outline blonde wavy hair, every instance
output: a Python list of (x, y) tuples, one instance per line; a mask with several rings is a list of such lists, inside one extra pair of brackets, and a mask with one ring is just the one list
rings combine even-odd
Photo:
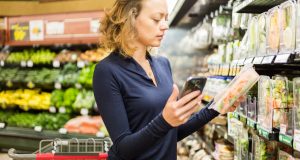
[(118, 50), (123, 56), (127, 57), (136, 50), (128, 44), (129, 42), (137, 37), (137, 32), (134, 26), (135, 20), (139, 14), (142, 8), (142, 2), (145, 0), (116, 0), (113, 6), (106, 14), (104, 18), (101, 23), (100, 32), (103, 36), (100, 43), (100, 46), (107, 50)]

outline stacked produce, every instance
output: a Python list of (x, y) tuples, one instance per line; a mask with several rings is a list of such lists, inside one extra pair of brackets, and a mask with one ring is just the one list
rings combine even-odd
[[(25, 80), (25, 82), (30, 82), (42, 84), (47, 84), (54, 83), (59, 76), (60, 72), (59, 70), (53, 69), (48, 69), (44, 68), (41, 70), (29, 70), (27, 73)], [(25, 72), (26, 74), (26, 71), (22, 71), (24, 70), (20, 71), (19, 70), (19, 74), (21, 72)]]
[(31, 60), (33, 63), (34, 64), (51, 64), (56, 55), (56, 54), (47, 49), (42, 49), (35, 51), (32, 49), (30, 50), (25, 50), (22, 52), (12, 52), (6, 60), (6, 62), (11, 63), (19, 63), (22, 61), (27, 61)]
[[(18, 70), (17, 68), (11, 69), (6, 69), (0, 68), (0, 81), (4, 82), (14, 80), (16, 75), (17, 75)], [(19, 79), (18, 77), (17, 79)]]
[(60, 73), (60, 76), (58, 78), (58, 82), (65, 86), (73, 86), (76, 82), (77, 84), (78, 77), (79, 75), (77, 71), (78, 71), (78, 69), (76, 65), (71, 63), (67, 63), (69, 64), (64, 65), (63, 69)]
[(24, 90), (20, 89), (18, 90), (9, 90), (0, 92), (0, 104), (2, 108), (13, 107), (17, 106), (22, 109), (26, 111), (30, 110), (28, 109), (41, 110), (48, 110), (50, 106), (51, 93), (41, 92), (38, 90), (30, 90), (26, 89)]
[[(61, 129), (70, 117), (68, 116), (70, 115), (62, 114), (54, 114), (56, 115), (45, 113), (34, 114), (30, 113), (18, 113), (6, 112), (0, 111), (1, 118), (0, 121), (0, 122), (4, 122), (8, 124), (8, 126), (22, 127), (27, 128), (32, 128), (36, 126), (40, 126), (45, 129), (48, 130), (58, 130), (60, 127)], [(2, 117), (5, 117), (5, 119), (3, 118)]]
[(81, 52), (77, 51), (62, 50), (55, 58), (55, 60), (56, 60), (63, 63), (70, 62), (76, 62)]
[(81, 70), (78, 78), (78, 82), (83, 85), (87, 87), (92, 87), (92, 84), (93, 76), (96, 64), (92, 64), (92, 65), (86, 67)]
[(97, 132), (102, 131), (105, 135), (109, 135), (108, 134), (104, 125), (101, 117), (99, 116), (87, 117), (89, 116), (79, 116), (68, 121), (64, 126), (67, 130), (69, 132), (75, 133), (90, 134), (97, 134)]
[(97, 62), (101, 60), (107, 56), (108, 54), (109, 53), (104, 50), (100, 48), (96, 50), (89, 50), (84, 53), (80, 54), (79, 58), (78, 59), (79, 62), (81, 60), (82, 61)]
[(78, 111), (83, 108), (90, 109), (92, 108), (95, 102), (94, 95), (92, 91), (83, 90), (79, 92), (77, 96), (75, 101), (72, 106), (73, 110)]

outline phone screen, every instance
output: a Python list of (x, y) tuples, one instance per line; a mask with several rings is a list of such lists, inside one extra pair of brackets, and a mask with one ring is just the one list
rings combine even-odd
[(180, 95), (180, 98), (194, 91), (200, 90), (202, 92), (206, 83), (206, 77), (191, 77), (189, 78), (188, 78), (184, 85), (183, 89)]

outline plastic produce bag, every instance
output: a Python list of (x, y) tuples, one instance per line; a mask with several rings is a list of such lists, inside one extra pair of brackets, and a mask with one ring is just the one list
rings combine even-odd
[(252, 66), (245, 66), (241, 71), (229, 84), (226, 89), (218, 93), (210, 107), (211, 108), (221, 113), (222, 114), (226, 113), (229, 108), (234, 104), (236, 100), (247, 93), (255, 83), (259, 80), (259, 76)]

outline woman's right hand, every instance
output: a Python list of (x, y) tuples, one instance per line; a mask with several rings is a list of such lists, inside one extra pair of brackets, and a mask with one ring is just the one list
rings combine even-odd
[(169, 124), (173, 127), (176, 127), (187, 122), (191, 115), (197, 110), (198, 102), (200, 102), (202, 98), (201, 92), (199, 91), (195, 91), (188, 94), (183, 97), (177, 101), (177, 98), (179, 94), (179, 90), (177, 86), (174, 83), (172, 93), (167, 102), (162, 112), (163, 117), (166, 121)]

